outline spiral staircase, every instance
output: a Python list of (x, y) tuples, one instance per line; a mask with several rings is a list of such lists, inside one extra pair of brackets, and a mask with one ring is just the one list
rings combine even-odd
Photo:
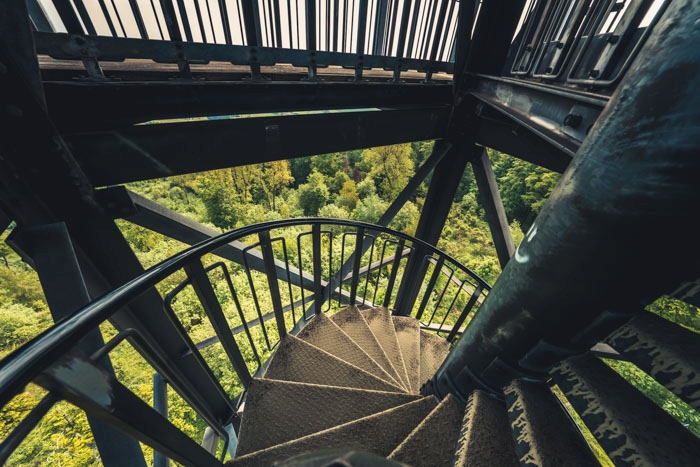
[[(698, 144), (700, 55), (699, 0), (440, 0), (417, 2), (394, 0), (196, 0), (124, 1), (28, 0), (5, 3), (0, 17), (0, 226), (17, 225), (7, 243), (37, 271), (55, 324), (0, 361), (0, 406), (5, 407), (32, 382), (47, 390), (45, 397), (26, 411), (0, 444), (0, 461), (5, 462), (56, 402), (67, 401), (85, 411), (102, 461), (110, 467), (147, 466), (140, 442), (153, 448), (153, 464), (162, 467), (173, 461), (186, 466), (257, 465), (583, 465), (696, 466), (700, 457), (699, 438), (667, 411), (666, 401), (685, 403), (683, 413), (699, 416), (700, 358), (697, 332), (646, 309), (660, 297), (700, 306), (696, 214), (700, 205)], [(127, 191), (124, 183), (333, 152), (434, 139), (433, 150), (376, 224), (325, 219), (289, 219), (244, 227), (222, 234)], [(466, 168), (473, 172), (502, 273), (492, 286), (436, 248)], [(520, 245), (514, 245), (487, 147), (563, 174)], [(119, 218), (188, 244), (189, 248), (146, 271), (114, 221)], [(152, 405), (117, 379), (109, 354), (124, 341), (133, 347), (154, 372)], [(388, 224), (429, 178), (415, 237), (391, 231)], [(205, 429), (192, 438), (168, 419), (168, 391), (174, 390)], [(623, 360), (668, 394), (665, 400), (651, 400), (607, 364)], [(197, 343), (187, 331), (196, 322), (208, 325), (208, 338)], [(230, 367), (236, 383), (225, 390), (219, 377), (221, 366)], [(118, 333), (106, 343), (99, 327), (109, 321)], [(199, 309), (196, 317), (180, 313), (180, 299)], [(309, 227), (293, 238), (274, 231)], [(219, 353), (214, 365), (206, 358), (215, 347)], [(245, 310), (236, 296), (248, 293)]]

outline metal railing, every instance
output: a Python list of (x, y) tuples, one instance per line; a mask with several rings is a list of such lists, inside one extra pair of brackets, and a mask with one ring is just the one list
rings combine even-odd
[(669, 2), (668, 0), (598, 0), (585, 2), (576, 0), (531, 0), (523, 12), (523, 23), (517, 52), (511, 66), (510, 74), (520, 77), (530, 77), (576, 85), (603, 87), (617, 84)]
[(177, 64), (182, 77), (191, 78), (190, 65), (221, 61), (249, 67), (253, 78), (260, 77), (260, 66), (286, 64), (308, 68), (308, 77), (314, 79), (318, 68), (336, 66), (354, 69), (355, 79), (361, 79), (363, 70), (375, 68), (394, 71), (396, 81), (403, 70), (425, 71), (427, 80), (434, 72), (451, 72), (456, 40), (459, 4), (457, 0), (433, 0), (422, 2), (391, 0), (195, 0), (99, 1), (31, 0), (28, 4), (38, 52), (58, 59), (82, 61), (88, 76), (94, 79), (104, 79), (100, 61), (122, 61), (126, 59), (148, 59), (156, 62)]
[[(393, 313), (417, 317), (422, 327), (453, 341), (474, 314), (490, 288), (487, 283), (451, 257), (424, 242), (394, 230), (358, 222), (318, 218), (275, 221), (240, 228), (190, 247), (95, 301), (36, 337), (0, 362), (0, 403), (3, 407), (32, 380), (51, 392), (16, 428), (0, 446), (0, 458), (4, 461), (55, 402), (63, 398), (94, 416), (99, 417), (167, 457), (186, 465), (219, 465), (225, 457), (231, 425), (236, 425), (236, 412), (251, 379), (263, 371), (265, 362), (284, 335), (297, 332), (317, 313), (331, 313), (351, 304), (360, 308), (381, 305), (391, 309), (397, 301), (405, 265), (412, 256), (420, 253), (425, 273), (415, 303)], [(152, 310), (177, 327), (185, 347), (180, 358), (194, 360), (212, 377), (211, 381), (191, 381), (189, 386), (176, 388), (185, 402), (225, 444), (217, 458), (170, 423), (167, 419), (114, 378), (101, 371), (96, 364), (124, 340), (136, 347), (157, 374), (159, 369), (176, 373), (178, 362), (167, 359), (134, 329), (124, 329), (90, 357), (77, 354), (74, 344), (129, 303), (154, 287), (164, 296), (164, 310)], [(217, 412), (199, 396), (198, 386), (209, 384), (230, 400), (225, 413)], [(238, 263), (215, 256), (214, 250), (234, 241), (247, 245)], [(163, 412), (168, 412), (159, 398), (153, 405)], [(233, 367), (225, 377), (223, 366)]]

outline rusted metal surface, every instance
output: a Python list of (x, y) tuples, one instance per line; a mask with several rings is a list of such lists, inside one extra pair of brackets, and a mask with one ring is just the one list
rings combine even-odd
[(696, 409), (700, 411), (700, 335), (693, 332), (651, 313), (646, 313), (635, 318), (606, 339), (607, 343), (651, 376), (658, 382)]
[(688, 430), (596, 357), (585, 355), (566, 360), (553, 370), (553, 378), (616, 466), (649, 465), (658, 466), (696, 466), (700, 455), (700, 440)]

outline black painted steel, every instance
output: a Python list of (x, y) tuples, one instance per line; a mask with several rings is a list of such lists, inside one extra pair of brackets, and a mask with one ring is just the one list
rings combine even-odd
[(191, 285), (198, 297), (200, 302), (212, 325), (223, 347), (242, 383), (244, 387), (248, 386), (252, 378), (249, 372), (244, 359), (230, 331), (227, 321), (209, 278), (200, 261), (193, 261), (184, 268), (188, 276)]
[[(698, 29), (685, 10), (698, 7), (696, 2), (678, 2), (670, 6), (574, 159), (490, 293), (436, 378), (438, 393), (447, 390), (449, 379), (464, 395), (479, 385), (471, 375), (483, 376), (497, 358), (518, 371), (534, 373), (517, 367), (541, 339), (561, 350), (538, 362), (542, 372), (568, 353), (588, 349), (612, 330), (606, 323), (617, 320), (616, 327), (646, 303), (674, 290), (683, 281), (697, 276), (697, 254), (686, 249), (692, 238), (692, 215), (700, 204), (696, 181), (700, 173), (695, 129), (700, 123), (700, 96), (696, 91), (700, 85), (700, 57), (697, 46)], [(497, 388), (507, 383), (496, 376), (487, 383)], [(652, 270), (666, 271), (662, 278), (647, 273)]]

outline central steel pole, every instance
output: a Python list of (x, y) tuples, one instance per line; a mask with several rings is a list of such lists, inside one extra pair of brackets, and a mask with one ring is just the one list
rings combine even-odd
[(672, 1), (531, 228), (445, 363), (423, 392), (445, 396), (449, 391), (465, 399), (474, 388), (488, 389), (497, 394), (512, 378), (546, 378), (548, 369), (563, 358), (585, 351), (647, 304), (673, 289), (682, 281), (699, 277), (696, 220), (700, 207), (700, 105), (700, 23), (700, 0)]

